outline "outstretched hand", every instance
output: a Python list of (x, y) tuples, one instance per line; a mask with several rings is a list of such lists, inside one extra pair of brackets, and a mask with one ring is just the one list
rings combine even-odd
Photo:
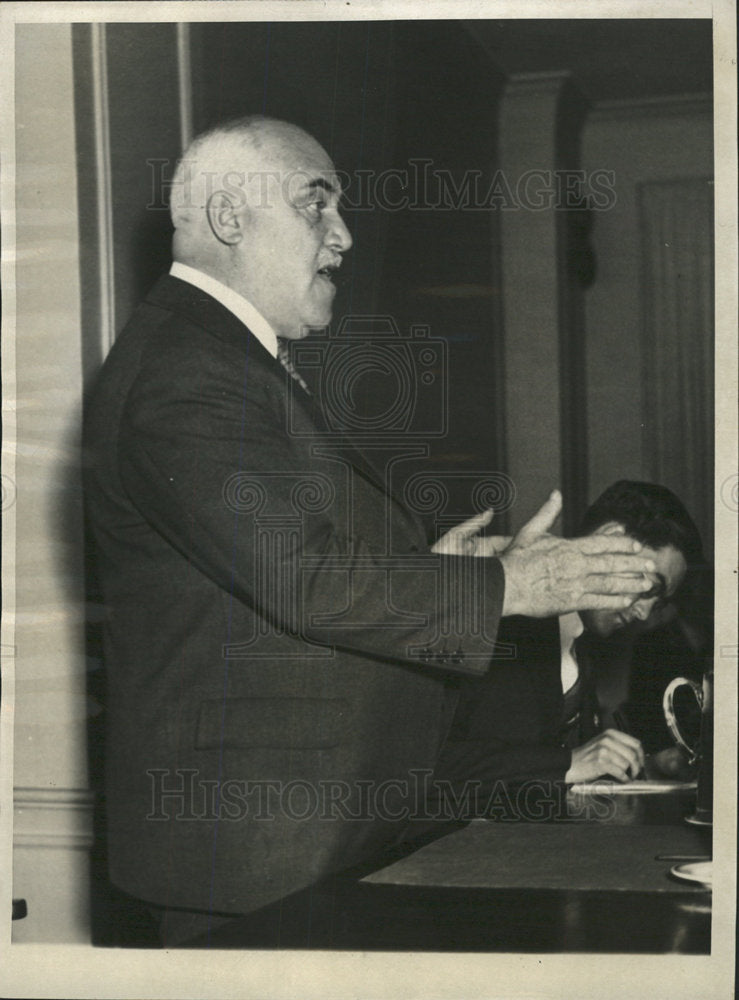
[(561, 539), (548, 533), (561, 510), (562, 500), (560, 492), (556, 489), (537, 513), (518, 533), (500, 557), (505, 574), (504, 616), (518, 614), (536, 617), (547, 617), (571, 611), (594, 609), (624, 610), (653, 585), (653, 580), (646, 576), (656, 570), (652, 560), (640, 555), (641, 545), (625, 535), (596, 535), (570, 540)]

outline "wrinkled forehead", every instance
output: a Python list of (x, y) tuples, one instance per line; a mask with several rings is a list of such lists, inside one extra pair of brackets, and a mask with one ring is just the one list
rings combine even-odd
[(329, 156), (319, 143), (301, 129), (286, 123), (272, 122), (267, 125), (238, 133), (228, 132), (217, 133), (196, 141), (180, 162), (173, 181), (170, 199), (175, 225), (182, 225), (188, 220), (191, 209), (205, 209), (214, 193), (225, 193), (236, 206), (254, 208), (305, 203), (316, 188), (324, 191), (327, 200), (341, 197), (341, 186), (337, 172)]
[(260, 142), (250, 151), (251, 169), (278, 182), (280, 189), (293, 197), (298, 197), (318, 188), (338, 198), (341, 194), (341, 186), (338, 174), (332, 160), (315, 139), (298, 129), (267, 133), (260, 138)]

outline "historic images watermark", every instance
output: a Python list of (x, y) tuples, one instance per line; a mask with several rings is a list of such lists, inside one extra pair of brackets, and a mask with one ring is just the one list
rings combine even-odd
[(590, 796), (580, 799), (569, 797), (566, 784), (541, 779), (530, 779), (514, 785), (497, 779), (491, 782), (469, 779), (463, 782), (435, 779), (430, 769), (411, 769), (404, 778), (347, 781), (339, 779), (306, 780), (298, 778), (288, 781), (264, 779), (204, 779), (196, 768), (161, 769), (153, 768), (146, 771), (149, 783), (150, 809), (145, 818), (150, 821), (213, 822), (233, 822), (246, 821), (273, 822), (280, 820), (298, 823), (311, 821), (340, 822), (390, 822), (467, 821), (474, 818), (485, 818), (501, 822), (550, 822), (579, 820), (604, 821), (614, 817), (616, 807), (612, 796)]
[[(402, 166), (380, 170), (358, 169), (352, 172), (336, 171), (334, 177), (341, 190), (341, 209), (348, 212), (453, 211), (473, 212), (506, 211), (588, 210), (601, 212), (611, 210), (617, 202), (615, 171), (606, 168), (557, 170), (532, 168), (514, 176), (500, 169), (490, 172), (479, 169), (452, 170), (436, 166), (431, 158), (411, 158)], [(205, 170), (184, 158), (175, 169), (175, 163), (168, 158), (147, 159), (150, 188), (149, 210), (168, 210), (172, 198), (182, 208), (204, 207), (215, 192), (225, 192), (236, 206), (249, 203), (256, 208), (270, 208), (279, 199), (289, 204), (299, 203), (301, 190), (311, 178), (301, 171), (227, 171)]]

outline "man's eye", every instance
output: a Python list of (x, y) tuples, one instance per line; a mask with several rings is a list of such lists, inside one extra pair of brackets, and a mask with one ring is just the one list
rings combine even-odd
[(326, 206), (326, 201), (322, 199), (318, 199), (306, 205), (306, 209), (312, 214), (318, 218)]

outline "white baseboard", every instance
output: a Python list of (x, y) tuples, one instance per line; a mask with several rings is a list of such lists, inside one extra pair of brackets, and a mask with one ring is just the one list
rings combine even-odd
[(94, 794), (86, 789), (23, 787), (14, 789), (14, 829), (13, 842), (15, 848), (52, 848), (89, 850), (93, 842), (92, 822)]
[(13, 896), (27, 903), (27, 917), (12, 922), (12, 943), (90, 944), (90, 878), (89, 851), (93, 843), (93, 793), (86, 789), (19, 787), (14, 790)]

